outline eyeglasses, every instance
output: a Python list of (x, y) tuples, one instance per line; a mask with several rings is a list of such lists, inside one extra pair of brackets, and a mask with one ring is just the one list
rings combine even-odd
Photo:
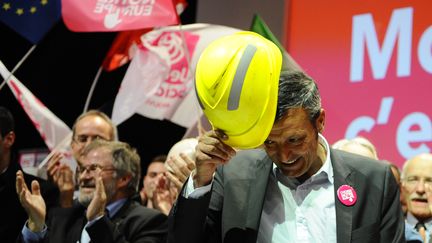
[(77, 171), (79, 174), (83, 174), (86, 171), (91, 174), (95, 174), (96, 172), (107, 171), (116, 171), (117, 169), (113, 167), (108, 167), (110, 166), (105, 167), (101, 165), (97, 164), (89, 164), (91, 165), (84, 166), (78, 165), (77, 167)]
[(73, 138), (73, 141), (77, 143), (78, 144), (82, 145), (86, 144), (89, 140), (90, 142), (92, 141), (100, 139), (103, 140), (108, 140), (98, 135), (91, 136), (87, 135), (78, 135)]
[(415, 188), (418, 184), (420, 182), (422, 182), (424, 185), (429, 187), (432, 188), (432, 178), (430, 177), (425, 178), (421, 177), (411, 176), (413, 177), (407, 177), (407, 178), (402, 180), (403, 184), (404, 185), (409, 188), (411, 189)]

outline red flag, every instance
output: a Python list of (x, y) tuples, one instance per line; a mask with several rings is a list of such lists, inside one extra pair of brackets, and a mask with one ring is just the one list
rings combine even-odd
[(122, 1), (90, 0), (83, 1), (71, 0), (62, 0), (62, 16), (66, 25), (71, 31), (80, 32), (111, 31), (117, 31), (132, 30), (178, 24), (179, 19), (174, 7), (172, 0), (135, 1), (128, 0)]
[(102, 65), (105, 71), (111, 71), (120, 67), (125, 64), (129, 62), (132, 57), (137, 45), (141, 43), (140, 37), (145, 33), (153, 29), (144, 29), (129, 31), (119, 32), (114, 40), (112, 45), (105, 58)]

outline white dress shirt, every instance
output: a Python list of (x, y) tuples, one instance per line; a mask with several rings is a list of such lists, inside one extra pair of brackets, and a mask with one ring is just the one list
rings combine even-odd
[[(333, 170), (330, 155), (329, 145), (325, 138), (319, 133), (319, 143), (326, 149), (326, 159), (322, 167), (310, 178), (301, 184), (296, 179), (287, 177), (281, 174), (276, 165), (273, 163), (273, 170), (270, 176), (261, 218), (258, 235), (257, 242), (261, 243), (278, 242), (320, 242), (331, 243), (336, 242), (336, 221), (335, 202)], [(184, 191), (183, 196), (187, 198), (199, 198), (207, 192), (211, 190), (211, 184), (198, 188), (194, 188), (192, 175), (191, 173)]]
[(310, 178), (301, 184), (294, 178), (289, 178), (283, 175), (277, 167), (273, 164), (273, 170), (270, 176), (263, 208), (258, 235), (257, 242), (261, 243), (274, 242), (323, 242), (327, 243), (336, 242), (336, 219), (334, 189), (333, 171), (329, 153), (329, 146), (326, 140), (320, 135), (319, 143), (326, 149), (327, 157), (322, 167)]

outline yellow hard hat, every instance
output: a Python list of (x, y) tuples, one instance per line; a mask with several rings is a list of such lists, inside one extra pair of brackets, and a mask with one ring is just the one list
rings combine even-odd
[(214, 129), (222, 130), (229, 136), (225, 143), (235, 148), (246, 149), (258, 147), (263, 143), (269, 134), (273, 125), (275, 117), (277, 102), (279, 78), (282, 62), (282, 55), (280, 50), (275, 44), (255, 32), (243, 31), (215, 40), (206, 47), (199, 58), (196, 68), (195, 86), (198, 99), (204, 113), (212, 125)]

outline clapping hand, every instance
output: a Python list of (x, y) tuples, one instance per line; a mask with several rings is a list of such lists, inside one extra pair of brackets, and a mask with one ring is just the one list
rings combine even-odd
[(190, 158), (185, 154), (180, 152), (179, 156), (181, 157), (176, 156), (172, 156), (167, 160), (166, 165), (168, 171), (167, 176), (170, 181), (175, 185), (178, 191), (181, 191), (182, 186), (195, 168), (195, 161)]
[(174, 202), (174, 198), (170, 189), (169, 185), (169, 181), (165, 175), (161, 175), (158, 179), (155, 190), (153, 192), (152, 201), (154, 208), (158, 209), (159, 210), (166, 215), (168, 215), (171, 209)]
[(59, 162), (63, 159), (63, 155), (59, 152), (55, 152), (49, 160), (47, 170), (48, 178), (59, 188), (60, 194), (60, 205), (63, 207), (71, 207), (73, 202), (73, 195), (75, 187), (75, 181), (74, 183), (73, 173), (70, 167), (66, 164)]
[(27, 213), (29, 218), (28, 221), (28, 226), (31, 231), (36, 232), (41, 232), (45, 224), (46, 211), (46, 207), (45, 202), (41, 195), (39, 182), (33, 180), (31, 186), (32, 192), (28, 189), (24, 179), (24, 175), (22, 171), (18, 170), (16, 174), (16, 190), (21, 204)]
[(87, 206), (86, 216), (88, 221), (91, 221), (95, 219), (100, 216), (103, 216), (105, 213), (105, 209), (107, 201), (107, 197), (104, 186), (103, 181), (101, 176), (99, 176), (95, 178), (96, 182), (95, 181), (96, 188), (93, 197), (88, 207)]

